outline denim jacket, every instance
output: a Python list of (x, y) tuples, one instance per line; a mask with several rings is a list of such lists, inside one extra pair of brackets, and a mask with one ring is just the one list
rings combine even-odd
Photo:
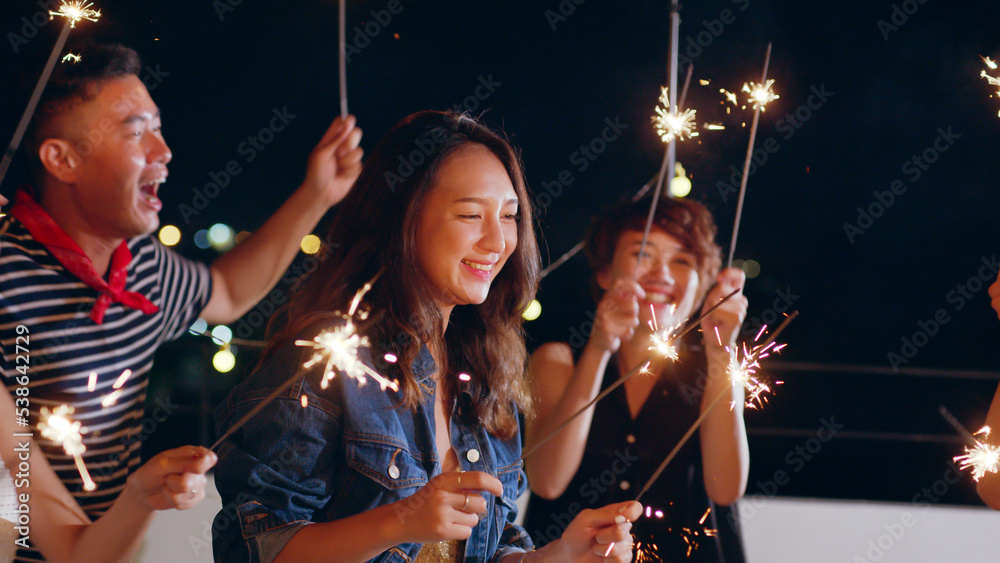
[[(423, 402), (414, 410), (394, 405), (393, 393), (370, 380), (364, 385), (339, 373), (324, 390), (320, 388), (321, 369), (313, 369), (304, 374), (221, 445), (214, 477), (224, 505), (213, 524), (213, 547), (215, 562), (271, 562), (303, 525), (337, 520), (410, 497), (442, 470), (434, 439), (435, 364), (425, 346), (411, 367), (423, 391)], [(486, 432), (482, 427), (465, 425), (456, 415), (450, 422), (451, 442), (463, 471), (484, 471), (497, 477), (504, 486), (502, 499), (483, 492), (489, 508), (466, 542), (466, 562), (487, 563), (531, 548), (532, 542), (523, 529), (513, 524), (517, 511), (515, 501), (526, 488), (526, 476), (522, 468), (520, 435), (504, 441)], [(216, 411), (217, 429), (220, 435), (294, 374), (308, 355), (308, 349), (290, 344), (276, 352), (264, 366), (238, 385)], [(400, 544), (375, 557), (372, 562), (408, 562), (415, 558), (422, 544)], [(396, 516), (405, 520), (423, 500), (417, 497), (397, 505)], [(363, 349), (359, 357), (371, 368), (371, 355)]]

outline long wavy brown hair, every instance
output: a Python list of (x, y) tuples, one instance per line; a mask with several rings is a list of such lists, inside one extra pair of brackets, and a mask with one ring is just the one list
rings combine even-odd
[[(323, 243), (322, 260), (315, 272), (290, 298), (282, 330), (272, 337), (264, 357), (310, 328), (330, 322), (336, 311), (345, 311), (359, 288), (378, 276), (363, 302), (372, 314), (361, 330), (371, 340), (375, 367), (382, 373), (400, 380), (399, 405), (414, 409), (423, 399), (410, 366), (425, 344), (438, 353), (441, 388), (446, 397), (460, 397), (455, 414), (505, 439), (519, 432), (514, 404), (524, 412), (530, 411), (530, 399), (526, 382), (526, 358), (521, 315), (534, 296), (538, 282), (539, 255), (535, 236), (531, 208), (519, 155), (504, 138), (470, 118), (449, 112), (425, 111), (412, 114), (393, 126), (371, 152), (354, 186), (338, 207)], [(517, 246), (492, 283), (487, 299), (481, 304), (454, 307), (445, 332), (436, 291), (418, 263), (417, 234), (421, 214), (442, 163), (460, 148), (477, 143), (491, 151), (505, 167), (518, 197)], [(471, 381), (461, 383), (461, 394), (456, 381), (458, 373), (470, 373)], [(399, 357), (395, 365), (381, 361), (387, 351)]]

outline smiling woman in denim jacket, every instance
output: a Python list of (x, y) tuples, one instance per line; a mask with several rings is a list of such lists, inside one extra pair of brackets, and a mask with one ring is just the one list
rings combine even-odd
[[(299, 377), (284, 395), (273, 401), (221, 445), (215, 480), (225, 503), (213, 525), (216, 561), (476, 561), (630, 561), (631, 553), (630, 523), (642, 512), (638, 502), (619, 503), (579, 514), (560, 539), (535, 552), (525, 531), (514, 523), (517, 498), (525, 488), (517, 413), (530, 407), (520, 313), (535, 293), (539, 261), (528, 197), (518, 156), (504, 139), (465, 116), (429, 111), (413, 114), (394, 126), (374, 150), (331, 224), (318, 268), (290, 301), (283, 329), (270, 342), (259, 369), (236, 388), (216, 412), (220, 434), (290, 377)], [(296, 375), (311, 350), (293, 344), (337, 325), (357, 290), (376, 277), (363, 305), (372, 314), (361, 330), (372, 342), (359, 356), (368, 366), (400, 382), (398, 393), (337, 375), (326, 390), (320, 387), (321, 367)], [(386, 354), (396, 355), (398, 362), (386, 362)]]

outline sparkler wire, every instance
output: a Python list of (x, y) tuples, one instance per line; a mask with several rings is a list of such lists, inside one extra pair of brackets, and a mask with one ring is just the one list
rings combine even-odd
[(348, 113), (346, 71), (346, 0), (339, 0), (339, 39), (338, 43), (339, 61), (339, 79), (340, 101), (341, 118), (346, 120)]
[(0, 183), (1, 185), (11, 162), (22, 141), (27, 128), (36, 109), (41, 96), (50, 78), (60, 54), (68, 38), (73, 22), (72, 20), (67, 20), (58, 38), (40, 77), (36, 85), (26, 108), (16, 129), (13, 137), (0, 163)]
[[(727, 268), (732, 267), (734, 253), (740, 224), (742, 211), (750, 166), (759, 121), (759, 117), (762, 110), (763, 105), (758, 103), (754, 113), (746, 157), (743, 169), (732, 236), (727, 263)], [(761, 83), (762, 85), (766, 83), (772, 47), (771, 43), (768, 43)]]

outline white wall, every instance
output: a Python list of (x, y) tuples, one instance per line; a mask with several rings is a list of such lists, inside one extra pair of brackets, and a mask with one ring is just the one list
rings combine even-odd
[[(749, 563), (963, 563), (1000, 561), (1000, 513), (983, 508), (923, 507), (907, 504), (856, 502), (756, 497), (744, 500), (741, 509)], [(210, 528), (213, 518), (221, 507), (221, 501), (210, 480), (207, 500), (191, 511), (166, 511), (157, 517), (138, 558), (139, 563), (212, 562)]]

